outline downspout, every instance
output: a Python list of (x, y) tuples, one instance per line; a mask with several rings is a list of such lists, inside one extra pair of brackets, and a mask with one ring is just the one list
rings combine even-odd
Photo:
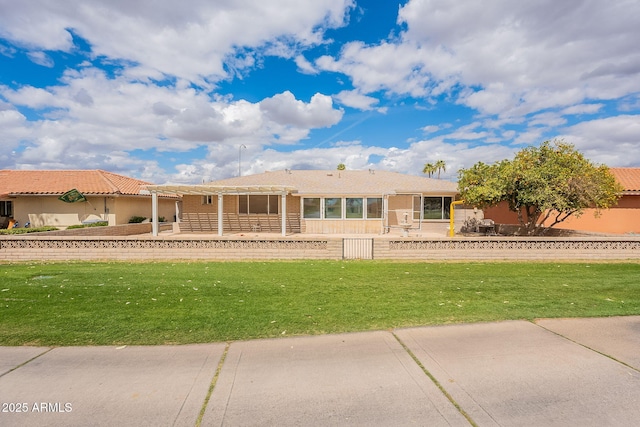
[(457, 201), (453, 201), (450, 205), (450, 218), (449, 233), (449, 237), (454, 237), (455, 233), (454, 226), (454, 219), (455, 205), (463, 204), (465, 200), (459, 200)]

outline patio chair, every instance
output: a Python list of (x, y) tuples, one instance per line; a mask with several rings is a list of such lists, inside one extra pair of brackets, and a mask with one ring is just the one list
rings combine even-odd
[(483, 219), (478, 226), (479, 232), (484, 232), (485, 235), (492, 235), (492, 236), (497, 234), (495, 228), (495, 222), (491, 219)]

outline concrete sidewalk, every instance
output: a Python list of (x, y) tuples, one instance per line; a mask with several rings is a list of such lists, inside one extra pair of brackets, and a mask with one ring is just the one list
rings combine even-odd
[(0, 426), (193, 426), (200, 420), (205, 426), (409, 425), (552, 426), (632, 426), (640, 419), (640, 316), (593, 319), (546, 319), (533, 323), (522, 321), (425, 327), (388, 331), (181, 346), (71, 347), (54, 348), (30, 347), (0, 347)]

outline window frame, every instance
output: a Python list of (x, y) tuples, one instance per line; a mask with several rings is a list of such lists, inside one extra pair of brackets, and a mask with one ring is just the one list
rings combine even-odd
[[(424, 221), (448, 221), (450, 218), (450, 208), (451, 204), (454, 200), (454, 196), (423, 196), (422, 216)], [(436, 218), (428, 217), (426, 209), (427, 205), (427, 201), (430, 199), (439, 199), (440, 203), (440, 217)], [(435, 212), (435, 210), (430, 210), (431, 213)]]
[[(344, 198), (342, 197), (327, 197), (323, 198), (324, 202), (324, 207), (323, 212), (324, 216), (323, 219), (331, 220), (335, 220), (344, 219), (344, 209), (343, 211), (344, 202), (343, 204)], [(328, 213), (332, 211), (329, 210), (336, 210), (338, 216), (329, 216)], [(333, 200), (337, 201), (337, 204), (327, 204), (327, 201), (333, 201)]]
[(2, 200), (4, 201), (0, 201), (0, 216), (12, 218), (13, 216), (13, 202), (9, 200), (7, 201), (6, 201)]
[[(238, 201), (237, 210), (239, 215), (259, 215), (263, 214), (270, 215), (278, 215), (280, 210), (278, 195), (270, 194), (244, 194), (238, 196)], [(252, 203), (251, 199), (257, 197), (266, 197), (266, 211), (252, 212)], [(254, 206), (262, 204), (264, 207), (264, 200), (258, 204), (257, 200), (254, 200)]]
[[(349, 196), (337, 197), (302, 197), (301, 205), (302, 207), (302, 219), (309, 220), (380, 220), (384, 219), (384, 197)], [(360, 200), (360, 208), (361, 212), (359, 216), (350, 216), (349, 211), (349, 201)], [(317, 206), (320, 212), (319, 216), (310, 216), (306, 209), (311, 206), (307, 204), (307, 200), (317, 200)], [(333, 205), (335, 209), (339, 210), (341, 216), (326, 216), (329, 208), (327, 200), (338, 200), (338, 204)], [(375, 216), (370, 215), (371, 207), (375, 207)]]
[[(302, 218), (306, 220), (309, 219), (313, 220), (317, 220), (322, 219), (323, 203), (321, 197), (302, 197)], [(313, 205), (309, 205), (311, 207), (317, 208), (315, 212), (310, 212), (314, 214), (313, 216), (307, 216), (307, 207), (309, 206), (304, 202), (308, 200), (317, 200), (317, 206)], [(318, 216), (315, 216), (316, 212)]]
[[(366, 202), (365, 219), (369, 219), (373, 220), (376, 219), (380, 219), (380, 220), (384, 218), (384, 198), (382, 197), (367, 197), (365, 198)], [(370, 209), (370, 201), (374, 201), (372, 200), (379, 200), (379, 215), (381, 216), (369, 216)]]
[[(365, 214), (364, 207), (365, 197), (344, 197), (344, 219), (351, 220), (360, 220), (365, 219)], [(350, 208), (354, 205), (350, 205), (350, 200), (352, 204), (359, 199), (359, 207), (355, 202), (355, 206), (359, 208), (359, 212), (350, 212)], [(360, 216), (353, 216), (358, 214)]]

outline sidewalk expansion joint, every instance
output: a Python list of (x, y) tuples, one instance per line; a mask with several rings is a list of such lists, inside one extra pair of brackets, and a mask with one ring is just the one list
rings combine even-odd
[(391, 332), (394, 337), (407, 353), (420, 368), (423, 372), (435, 385), (440, 391), (451, 403), (466, 420), (474, 427), (478, 427), (477, 423), (469, 416), (455, 400), (445, 389), (435, 377), (431, 374), (417, 357), (394, 332)]
[(56, 347), (51, 347), (45, 351), (20, 364), (11, 369), (4, 373), (0, 374), (0, 378), (26, 365), (36, 359), (46, 354), (54, 349)]
[(632, 370), (640, 373), (640, 369), (616, 358), (608, 354), (602, 352), (570, 338), (566, 336), (540, 325), (534, 321), (531, 321), (534, 325), (551, 333), (555, 334), (555, 335), (580, 346), (586, 349), (594, 352), (601, 355), (622, 365)]
[(224, 364), (226, 358), (231, 344), (227, 342), (224, 350), (219, 362), (215, 373), (210, 385), (206, 396), (195, 424), (196, 427), (200, 427), (207, 408), (209, 402)]

